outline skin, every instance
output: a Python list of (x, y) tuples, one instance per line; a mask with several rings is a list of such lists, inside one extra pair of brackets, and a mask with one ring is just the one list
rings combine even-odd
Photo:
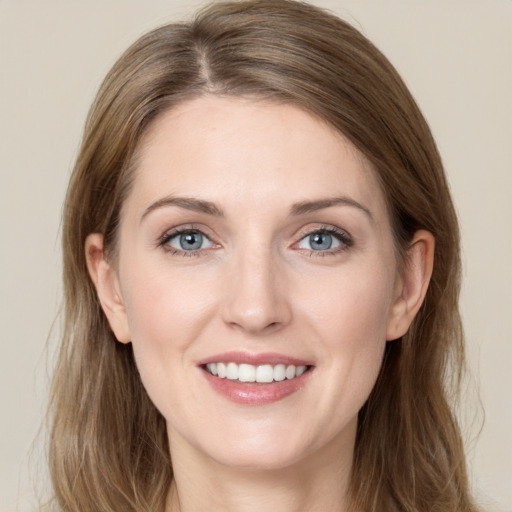
[[(344, 137), (313, 116), (293, 106), (253, 100), (206, 96), (184, 103), (159, 117), (142, 139), (133, 189), (122, 207), (118, 260), (110, 263), (104, 256), (102, 234), (90, 234), (86, 247), (89, 269), (103, 308), (119, 342), (132, 343), (141, 378), (150, 397), (166, 419), (175, 477), (166, 511), (222, 510), (247, 512), (257, 510), (304, 511), (347, 510), (347, 492), (354, 446), (358, 412), (366, 400), (378, 375), (386, 342), (404, 335), (423, 299), (432, 269), (434, 240), (427, 231), (416, 232), (404, 271), (399, 273), (384, 196), (370, 164)], [(228, 351), (275, 352), (313, 362), (312, 370), (303, 388), (275, 403), (253, 406), (231, 402), (211, 389), (198, 365), (199, 360)], [(179, 237), (168, 239), (174, 228), (199, 229), (205, 237), (202, 248), (191, 255), (180, 248)], [(342, 234), (330, 250), (313, 250), (309, 234), (331, 228)], [(213, 203), (222, 216), (161, 201), (169, 197), (192, 198)], [(298, 214), (296, 204), (342, 197), (345, 201)]]

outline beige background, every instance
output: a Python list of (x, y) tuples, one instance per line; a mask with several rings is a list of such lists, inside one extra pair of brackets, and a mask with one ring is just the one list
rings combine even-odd
[[(54, 1), (0, 0), (0, 323), (2, 331), (0, 350), (0, 511), (25, 510), (35, 501), (29, 478), (44, 478), (44, 453), (42, 439), (32, 444), (42, 421), (58, 323), (45, 346), (60, 303), (60, 211), (68, 176), (75, 156), (86, 112), (100, 80), (123, 49), (147, 29), (192, 12), (199, 2), (169, 1)], [(481, 421), (474, 392), (469, 393), (463, 414), (473, 481), (478, 493), (495, 501), (490, 510), (512, 511), (512, 263), (512, 148), (512, 1), (508, 0), (372, 0), (319, 0), (312, 3), (329, 7), (358, 26), (383, 50), (405, 78), (430, 123), (444, 159), (461, 220), (464, 246), (465, 280), (462, 301), (472, 373), (478, 382), (487, 417), (478, 442), (473, 441)]]

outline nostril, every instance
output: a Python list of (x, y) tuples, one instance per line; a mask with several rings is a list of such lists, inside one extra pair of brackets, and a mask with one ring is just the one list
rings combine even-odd
[(228, 287), (224, 302), (221, 311), (224, 322), (232, 327), (253, 333), (271, 333), (288, 324), (291, 318), (291, 311), (287, 296), (275, 289), (274, 285), (263, 280), (256, 284), (253, 278), (249, 281), (243, 280), (235, 283), (232, 288)]

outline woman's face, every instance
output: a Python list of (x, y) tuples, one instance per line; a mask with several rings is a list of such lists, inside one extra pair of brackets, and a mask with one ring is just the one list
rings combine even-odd
[(159, 117), (141, 143), (133, 189), (122, 208), (117, 269), (110, 269), (117, 308), (107, 313), (117, 337), (124, 342), (131, 341), (141, 378), (150, 398), (165, 417), (172, 452), (238, 467), (275, 468), (290, 465), (322, 453), (337, 454), (342, 447), (353, 446), (358, 411), (367, 399), (379, 372), (386, 340), (395, 338), (401, 288), (385, 200), (370, 165), (346, 139), (322, 122), (294, 106), (230, 98), (206, 96), (185, 103)]

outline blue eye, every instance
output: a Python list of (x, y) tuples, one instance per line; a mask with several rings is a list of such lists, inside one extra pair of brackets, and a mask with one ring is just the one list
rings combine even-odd
[(336, 242), (331, 234), (325, 233), (316, 233), (308, 236), (308, 240), (310, 247), (314, 250), (327, 250), (332, 248), (333, 242)]
[(205, 235), (198, 231), (187, 231), (176, 233), (168, 237), (164, 242), (164, 244), (178, 250), (188, 252), (195, 251), (212, 247), (213, 244)]
[(350, 238), (346, 235), (337, 231), (322, 229), (311, 233), (301, 239), (297, 245), (298, 248), (316, 252), (326, 252), (335, 253), (352, 245)]

